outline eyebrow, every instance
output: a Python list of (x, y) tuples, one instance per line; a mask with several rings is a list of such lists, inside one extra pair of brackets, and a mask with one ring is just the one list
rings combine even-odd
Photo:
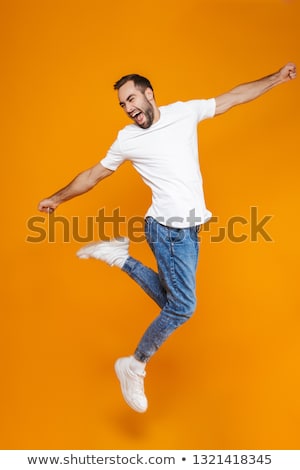
[[(135, 96), (137, 96), (133, 93), (131, 94), (127, 97), (125, 101), (131, 100), (129, 99), (133, 97)], [(120, 105), (123, 105), (125, 103), (123, 102), (119, 102)]]

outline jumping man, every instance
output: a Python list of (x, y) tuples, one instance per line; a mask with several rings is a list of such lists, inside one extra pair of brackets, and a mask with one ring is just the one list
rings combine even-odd
[(95, 258), (117, 267), (129, 275), (159, 306), (161, 312), (146, 330), (132, 356), (117, 359), (115, 370), (120, 383), (124, 399), (131, 408), (138, 412), (146, 412), (148, 405), (144, 390), (145, 365), (169, 336), (192, 316), (196, 306), (195, 279), (199, 247), (197, 234), (200, 226), (210, 219), (211, 215), (205, 204), (198, 154), (197, 126), (200, 121), (224, 113), (233, 107), (255, 99), (276, 86), (296, 78), (296, 65), (289, 63), (276, 72), (258, 80), (240, 85), (215, 98), (178, 102), (165, 106), (157, 107), (152, 86), (148, 79), (136, 74), (124, 76), (114, 84), (114, 88), (118, 93), (119, 103), (133, 123), (122, 129), (104, 158), (94, 166), (80, 173), (65, 187), (39, 203), (39, 211), (51, 213), (62, 203), (88, 191), (105, 178), (113, 174), (125, 160), (129, 160), (145, 182), (152, 189), (152, 203), (145, 216), (145, 236), (157, 262), (157, 273), (129, 255), (129, 239), (122, 238), (90, 244), (80, 249), (76, 255), (80, 258)]

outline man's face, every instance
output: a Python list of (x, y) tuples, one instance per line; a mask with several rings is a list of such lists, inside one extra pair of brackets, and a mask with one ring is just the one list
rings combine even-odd
[(119, 88), (118, 93), (120, 105), (124, 110), (127, 115), (135, 122), (135, 124), (144, 129), (148, 128), (152, 125), (154, 117), (154, 109), (152, 103), (148, 100), (153, 98), (153, 94), (151, 89), (147, 88), (144, 92), (135, 86), (133, 81), (129, 81)]

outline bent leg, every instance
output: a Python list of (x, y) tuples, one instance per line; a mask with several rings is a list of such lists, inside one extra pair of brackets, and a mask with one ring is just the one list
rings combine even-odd
[(129, 256), (126, 261), (122, 268), (122, 270), (128, 274), (134, 281), (138, 283), (143, 290), (157, 303), (160, 308), (163, 308), (167, 300), (166, 291), (162, 285), (158, 274), (150, 268), (145, 266), (139, 261)]

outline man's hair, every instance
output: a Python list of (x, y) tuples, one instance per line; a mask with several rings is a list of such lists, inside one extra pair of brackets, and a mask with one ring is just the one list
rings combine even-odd
[(135, 87), (139, 88), (143, 93), (147, 88), (150, 88), (153, 92), (153, 87), (148, 79), (140, 75), (136, 74), (131, 74), (124, 76), (117, 81), (114, 85), (114, 90), (119, 90), (119, 88), (129, 81), (133, 81), (135, 86)]

